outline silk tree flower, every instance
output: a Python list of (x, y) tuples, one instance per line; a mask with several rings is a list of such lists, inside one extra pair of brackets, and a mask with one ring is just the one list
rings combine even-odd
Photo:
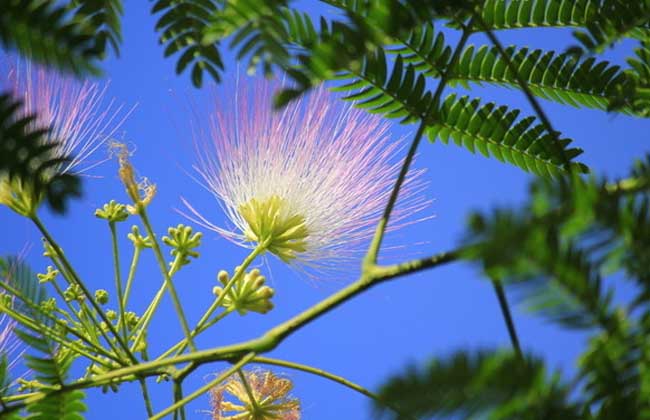
[(70, 76), (62, 75), (56, 71), (33, 65), (29, 62), (10, 64), (6, 80), (7, 86), (17, 98), (23, 100), (24, 115), (36, 115), (33, 128), (51, 127), (51, 132), (46, 140), (59, 142), (54, 152), (57, 157), (72, 156), (72, 159), (56, 169), (63, 173), (83, 174), (109, 158), (90, 162), (91, 155), (114, 135), (131, 111), (126, 111), (113, 100), (105, 101), (104, 97), (108, 87), (107, 83), (102, 85), (89, 81), (79, 81)]
[(293, 383), (289, 379), (277, 376), (266, 370), (254, 370), (241, 373), (246, 380), (246, 384), (239, 377), (231, 376), (227, 380), (210, 391), (210, 397), (212, 408), (212, 420), (297, 420), (301, 418), (299, 401), (289, 394), (293, 387)]
[[(388, 125), (379, 118), (367, 114), (339, 101), (322, 88), (278, 111), (272, 110), (272, 84), (260, 85), (236, 95), (234, 108), (220, 103), (210, 117), (210, 129), (197, 129), (194, 134), (198, 161), (195, 166), (200, 181), (221, 205), (233, 227), (225, 228), (213, 224), (187, 201), (183, 200), (190, 212), (187, 216), (204, 227), (215, 231), (241, 246), (252, 248), (259, 247), (286, 262), (309, 273), (326, 269), (339, 269), (360, 255), (364, 244), (373, 234), (389, 197), (401, 165), (395, 157), (404, 145), (403, 141), (389, 138)], [(407, 177), (397, 209), (391, 217), (391, 231), (408, 223), (407, 217), (427, 206), (428, 202), (418, 193), (422, 191), (421, 171), (414, 171)]]

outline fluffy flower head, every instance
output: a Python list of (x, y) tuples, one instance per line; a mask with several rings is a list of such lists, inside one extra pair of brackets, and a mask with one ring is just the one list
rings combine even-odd
[[(392, 188), (401, 163), (394, 158), (402, 143), (388, 138), (387, 125), (380, 120), (339, 102), (324, 89), (320, 89), (278, 111), (273, 111), (271, 103), (273, 84), (255, 86), (254, 92), (238, 93), (234, 108), (218, 104), (217, 110), (211, 116), (209, 134), (197, 134), (205, 141), (197, 142), (198, 172), (208, 190), (219, 200), (234, 228), (226, 229), (213, 225), (186, 202), (196, 221), (218, 232), (237, 243), (251, 248), (258, 246), (291, 264), (310, 269), (334, 268), (358, 255), (363, 242), (372, 235)], [(398, 227), (406, 216), (427, 204), (412, 193), (419, 189), (417, 172), (407, 179), (401, 207), (392, 216), (393, 227)]]
[(27, 62), (9, 65), (6, 82), (16, 97), (23, 100), (25, 115), (36, 115), (35, 128), (50, 127), (51, 131), (48, 140), (58, 142), (55, 152), (58, 157), (73, 155), (73, 160), (64, 163), (59, 169), (61, 172), (82, 173), (87, 171), (103, 161), (88, 162), (91, 155), (114, 135), (130, 112), (123, 110), (121, 106), (116, 106), (114, 101), (104, 101), (107, 86), (87, 81), (79, 81), (69, 76)]

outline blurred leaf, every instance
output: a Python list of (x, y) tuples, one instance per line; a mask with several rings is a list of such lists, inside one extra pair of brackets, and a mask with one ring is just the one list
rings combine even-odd
[[(382, 387), (380, 393), (380, 400), (397, 408), (404, 414), (418, 418), (435, 416), (452, 418), (469, 417), (499, 419), (581, 419), (580, 411), (577, 406), (569, 401), (570, 389), (560, 383), (557, 376), (549, 377), (542, 360), (529, 355), (522, 359), (510, 352), (481, 351), (470, 352), (460, 351), (440, 360), (433, 360), (425, 367), (409, 367), (402, 373), (388, 380)], [(375, 409), (390, 418), (400, 419), (404, 418), (387, 410), (384, 406), (376, 404)]]

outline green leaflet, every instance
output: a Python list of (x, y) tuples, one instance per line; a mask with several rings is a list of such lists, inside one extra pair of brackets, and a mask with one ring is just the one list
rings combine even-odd
[(98, 73), (98, 69), (94, 63), (94, 59), (100, 58), (102, 52), (97, 49), (96, 42), (100, 39), (95, 37), (92, 25), (88, 22), (80, 21), (80, 15), (76, 17), (70, 17), (68, 13), (68, 5), (36, 0), (4, 0), (0, 9), (0, 44), (6, 48), (15, 48), (22, 54), (38, 62), (58, 67), (78, 74), (89, 73)]
[[(375, 409), (390, 419), (459, 418), (519, 419), (581, 419), (579, 408), (569, 401), (569, 387), (558, 380), (557, 376), (548, 376), (543, 359), (529, 355), (521, 359), (515, 353), (493, 350), (459, 351), (445, 357), (431, 360), (424, 366), (410, 366), (402, 373), (389, 378), (380, 389), (380, 402), (375, 404)], [(382, 403), (400, 410), (400, 415), (391, 413)], [(531, 411), (538, 416), (530, 416)]]
[[(606, 110), (617, 96), (617, 92), (624, 88), (633, 81), (617, 66), (610, 65), (607, 61), (599, 61), (593, 57), (581, 60), (568, 53), (558, 54), (552, 51), (532, 50), (512, 46), (506, 49), (509, 58), (535, 95), (548, 100), (577, 107), (583, 107)], [(453, 69), (451, 77), (453, 81), (463, 83), (471, 82), (479, 84), (486, 83), (501, 85), (514, 88), (519, 88), (515, 74), (509, 69), (506, 60), (500, 56), (496, 48), (483, 45), (478, 48), (471, 46), (464, 51), (461, 60)], [(634, 111), (628, 108), (621, 108), (623, 112), (634, 114)]]
[(216, 81), (221, 81), (220, 73), (223, 69), (223, 62), (217, 45), (212, 44), (203, 44), (203, 32), (214, 11), (218, 9), (219, 2), (211, 0), (192, 0), (186, 1), (164, 0), (156, 0), (152, 9), (152, 14), (160, 14), (155, 29), (160, 33), (159, 42), (165, 46), (164, 53), (165, 58), (179, 53), (176, 69), (177, 74), (183, 73), (186, 69), (191, 68), (191, 76), (193, 84), (198, 87), (202, 85), (204, 72), (208, 72)]
[[(553, 146), (554, 136), (546, 131), (541, 124), (535, 124), (535, 117), (518, 118), (520, 111), (510, 110), (505, 106), (498, 107), (493, 103), (481, 104), (479, 99), (471, 99), (466, 96), (458, 98), (454, 93), (445, 99), (441, 109), (426, 132), (431, 142), (438, 138), (446, 144), (451, 140), (456, 144), (464, 147), (473, 152), (477, 150), (487, 157), (493, 156), (501, 161), (510, 163), (524, 170), (545, 177), (558, 176), (563, 170), (563, 157), (557, 154)], [(573, 169), (584, 173), (587, 168), (582, 164), (572, 162), (575, 157), (581, 154), (583, 150), (576, 148), (569, 148), (571, 141), (567, 139), (560, 139), (559, 145), (565, 158), (571, 161)]]

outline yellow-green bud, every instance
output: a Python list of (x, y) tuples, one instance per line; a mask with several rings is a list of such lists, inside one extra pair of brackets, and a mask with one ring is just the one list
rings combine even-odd
[(53, 269), (52, 265), (47, 267), (47, 272), (44, 274), (37, 274), (37, 278), (39, 279), (39, 283), (45, 283), (49, 282), (54, 281), (56, 277), (59, 273), (59, 271), (54, 269)]
[[(274, 289), (264, 285), (265, 279), (258, 269), (254, 269), (239, 278), (223, 297), (221, 305), (227, 309), (236, 310), (242, 315), (251, 312), (266, 313), (274, 307), (270, 300), (274, 294)], [(213, 293), (218, 299), (224, 292), (225, 286), (229, 283), (230, 279), (228, 273), (224, 271), (220, 271), (217, 276), (219, 281), (224, 287), (224, 288), (217, 286), (213, 288)]]
[(117, 319), (117, 315), (116, 311), (112, 310), (107, 310), (106, 313), (106, 317), (111, 321), (113, 321)]
[(99, 289), (95, 291), (95, 299), (99, 304), (103, 305), (107, 303), (109, 299), (109, 295), (107, 291), (103, 289)]
[(95, 212), (95, 216), (106, 220), (112, 223), (125, 221), (129, 217), (129, 213), (127, 210), (125, 205), (117, 203), (115, 200), (111, 200), (110, 202), (104, 205), (102, 209), (97, 209)]

